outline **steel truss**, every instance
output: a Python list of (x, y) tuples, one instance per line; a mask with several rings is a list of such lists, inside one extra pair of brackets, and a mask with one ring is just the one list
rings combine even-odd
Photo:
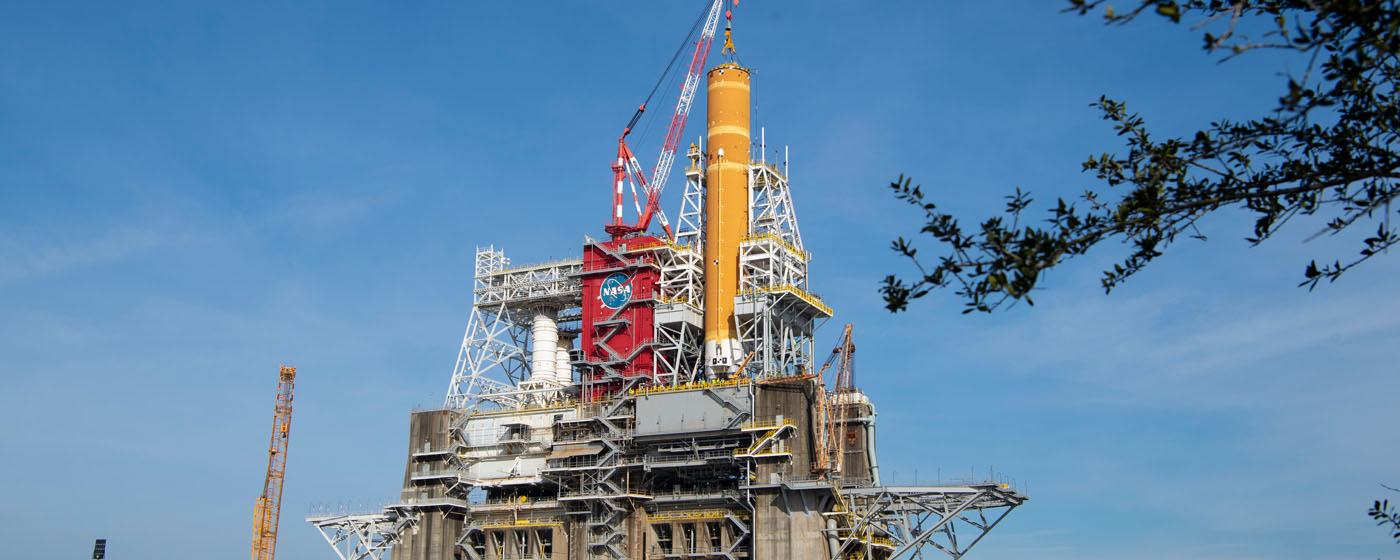
[[(736, 299), (736, 312), (741, 343), (746, 351), (755, 353), (746, 368), (752, 376), (763, 378), (792, 376), (809, 373), (812, 365), (812, 337), (819, 321), (831, 317), (833, 312), (808, 286), (808, 264), (812, 256), (805, 251), (786, 176), (774, 166), (761, 162), (749, 166), (749, 233), (740, 242), (740, 292)], [(703, 155), (698, 147), (693, 146), (688, 153), (691, 163), (686, 172), (687, 181), (675, 241), (677, 245), (692, 248), (698, 255), (703, 249), (704, 190)], [(658, 309), (658, 318), (680, 316), (663, 314), (671, 301), (695, 302), (696, 322), (703, 318), (703, 262), (697, 260), (698, 270), (689, 270), (690, 261), (663, 266), (663, 304)], [(663, 321), (658, 321), (657, 340), (663, 344), (660, 374), (674, 375), (681, 383), (687, 380), (672, 356), (698, 354), (703, 332), (688, 333), (662, 329)], [(680, 287), (695, 287), (694, 295)]]
[(676, 244), (690, 247), (699, 252), (704, 243), (704, 209), (705, 205), (703, 153), (700, 147), (692, 143), (687, 153), (690, 163), (685, 172), (686, 182), (674, 240)]
[(444, 406), (449, 409), (474, 410), (485, 405), (512, 408), (523, 406), (529, 391), (522, 391), (518, 384), (530, 377), (528, 350), (531, 314), (536, 309), (550, 309), (556, 312), (579, 307), (581, 300), (581, 285), (575, 275), (583, 268), (580, 260), (567, 260), (514, 268), (501, 250), (489, 246), (477, 249), (474, 276), (474, 301)]
[(666, 386), (693, 381), (700, 371), (703, 344), (704, 274), (703, 250), (704, 234), (704, 172), (700, 147), (692, 144), (687, 154), (690, 164), (685, 171), (686, 183), (674, 242), (657, 252), (657, 261), (660, 265), (659, 299), (656, 305), (656, 381)]
[(335, 551), (340, 560), (384, 560), (389, 557), (392, 546), (398, 542), (405, 531), (416, 529), (417, 516), (401, 516), (394, 510), (387, 510), (381, 513), (340, 515), (308, 518)]
[(754, 355), (747, 367), (750, 375), (761, 378), (796, 376), (812, 372), (812, 337), (818, 321), (830, 318), (833, 313), (818, 296), (808, 291), (808, 266), (811, 256), (804, 249), (786, 177), (774, 167), (765, 163), (756, 163), (749, 167), (750, 201), (750, 232), (740, 242), (739, 292), (735, 307), (741, 344)]
[(750, 196), (750, 236), (775, 235), (800, 252), (804, 249), (786, 176), (775, 167), (765, 163), (750, 165), (749, 174)]
[(699, 251), (687, 246), (667, 245), (656, 250), (656, 259), (660, 267), (659, 298), (655, 305), (655, 374), (656, 382), (663, 385), (672, 385), (692, 381), (700, 369), (703, 340), (703, 277), (704, 273), (703, 258)]
[(892, 560), (916, 557), (925, 546), (931, 546), (958, 560), (962, 557), (1015, 508), (1027, 500), (1026, 496), (1004, 484), (985, 483), (960, 486), (918, 486), (847, 488), (839, 490), (849, 512), (850, 526), (837, 530), (841, 537), (835, 558), (843, 558), (855, 553), (871, 559), (872, 548), (883, 549), (880, 557)]
[(746, 350), (754, 353), (747, 366), (750, 375), (760, 378), (783, 377), (802, 375), (811, 371), (813, 348), (812, 337), (818, 321), (831, 317), (832, 312), (819, 298), (803, 289), (806, 283), (806, 260), (797, 256), (788, 245), (775, 236), (767, 235), (742, 241), (740, 247), (740, 293), (736, 298), (735, 310), (740, 340)]

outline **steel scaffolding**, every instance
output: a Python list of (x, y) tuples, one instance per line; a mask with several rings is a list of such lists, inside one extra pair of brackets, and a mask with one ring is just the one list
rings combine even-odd
[(411, 530), (416, 522), (415, 517), (402, 517), (391, 510), (372, 514), (356, 514), (310, 517), (306, 520), (315, 526), (341, 560), (384, 560), (389, 558), (389, 552), (404, 531)]
[(512, 268), (503, 251), (490, 246), (476, 250), (473, 303), (462, 343), (443, 407), (458, 410), (476, 410), (483, 406), (514, 408), (523, 406), (532, 390), (520, 388), (519, 384), (531, 376), (528, 350), (531, 315), (533, 309), (548, 308), (559, 311), (580, 307), (581, 287), (575, 275), (583, 268), (580, 260), (566, 260), (522, 267)]
[(740, 241), (739, 293), (734, 302), (741, 343), (754, 356), (747, 366), (749, 375), (760, 378), (787, 377), (807, 374), (812, 371), (813, 335), (820, 322), (831, 317), (833, 312), (819, 297), (808, 290), (808, 266), (811, 256), (804, 250), (786, 177), (773, 166), (760, 163), (750, 166), (750, 233)]
[(931, 546), (958, 560), (964, 555), (1013, 510), (1027, 500), (1025, 496), (1005, 483), (986, 482), (959, 486), (888, 486), (845, 488), (839, 490), (848, 510), (849, 526), (838, 530), (839, 548), (833, 559), (845, 557), (850, 552), (864, 552), (866, 559), (871, 557), (871, 548), (879, 547), (887, 549), (889, 560), (921, 556), (920, 550)]

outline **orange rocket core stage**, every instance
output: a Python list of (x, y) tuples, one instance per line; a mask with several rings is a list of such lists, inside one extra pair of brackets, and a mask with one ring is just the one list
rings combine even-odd
[(738, 255), (741, 238), (748, 233), (749, 217), (748, 175), (750, 140), (750, 70), (727, 62), (711, 69), (708, 74), (707, 97), (707, 151), (705, 221), (705, 363), (711, 372), (726, 374), (733, 372), (743, 357), (734, 317), (734, 299), (737, 294), (739, 277)]

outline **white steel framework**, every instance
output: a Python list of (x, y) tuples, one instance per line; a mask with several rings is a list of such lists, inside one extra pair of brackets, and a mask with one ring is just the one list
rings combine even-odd
[[(809, 373), (812, 365), (812, 336), (819, 322), (832, 316), (833, 312), (808, 286), (808, 264), (812, 256), (805, 251), (786, 175), (775, 166), (760, 160), (749, 168), (749, 232), (740, 243), (740, 291), (736, 299), (736, 314), (741, 342), (746, 352), (754, 354), (746, 367), (749, 375), (760, 377), (784, 377)], [(686, 173), (687, 181), (676, 232), (675, 244), (703, 252), (704, 210), (704, 159), (700, 147), (692, 145), (688, 153), (691, 162)], [(699, 271), (688, 268), (691, 262), (682, 260), (662, 261), (663, 305), (679, 300), (695, 302), (694, 309), (703, 310), (703, 262), (696, 261)], [(685, 355), (692, 351), (690, 344), (702, 344), (703, 332), (692, 334), (663, 328), (666, 324), (659, 320), (657, 338), (662, 345), (662, 374), (684, 380), (686, 370), (666, 361), (668, 356)]]
[(736, 296), (735, 309), (741, 343), (753, 356), (746, 367), (750, 375), (762, 378), (785, 377), (808, 374), (812, 372), (813, 334), (820, 321), (832, 317), (833, 311), (808, 289), (808, 266), (811, 256), (804, 249), (786, 176), (773, 166), (761, 162), (749, 167), (750, 233), (740, 242), (740, 293)]
[(703, 256), (700, 251), (690, 246), (669, 245), (656, 249), (657, 262), (660, 266), (659, 298), (655, 305), (656, 379), (661, 385), (673, 385), (691, 381), (700, 368), (703, 339), (703, 285), (704, 269)]
[(402, 534), (415, 528), (417, 518), (412, 516), (400, 516), (392, 510), (386, 510), (382, 513), (337, 515), (308, 518), (333, 549), (341, 560), (388, 560), (393, 545), (399, 541)]
[(750, 235), (775, 235), (794, 247), (797, 253), (803, 250), (802, 238), (800, 234), (786, 175), (770, 164), (760, 163), (750, 167), (749, 179), (750, 183)]
[(834, 531), (840, 540), (833, 558), (849, 558), (852, 553), (864, 552), (864, 558), (870, 558), (870, 548), (882, 547), (889, 551), (889, 560), (920, 557), (925, 547), (937, 548), (955, 559), (961, 558), (1015, 508), (1028, 498), (1006, 483), (986, 482), (959, 486), (883, 486), (848, 488), (840, 490), (847, 512), (847, 526)]
[(659, 299), (656, 306), (655, 338), (656, 344), (656, 378), (663, 386), (691, 382), (700, 371), (703, 344), (704, 274), (703, 250), (704, 236), (704, 167), (700, 148), (692, 143), (687, 153), (690, 163), (686, 170), (686, 182), (674, 242), (657, 252), (657, 261), (660, 265)]
[(514, 268), (502, 250), (489, 246), (477, 249), (474, 279), (473, 305), (445, 401), (445, 409), (475, 410), (483, 406), (512, 408), (522, 406), (531, 393), (547, 393), (548, 389), (520, 388), (520, 383), (530, 377), (530, 326), (535, 310), (547, 309), (555, 313), (579, 307), (582, 287), (575, 276), (582, 268), (580, 260), (565, 260)]
[(704, 169), (702, 148), (692, 143), (687, 154), (690, 163), (686, 170), (686, 182), (674, 240), (679, 245), (692, 247), (698, 251), (704, 246)]

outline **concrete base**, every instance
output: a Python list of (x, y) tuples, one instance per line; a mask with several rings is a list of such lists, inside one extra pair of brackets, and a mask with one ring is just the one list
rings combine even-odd
[(462, 533), (465, 512), (458, 508), (441, 505), (425, 505), (448, 497), (448, 485), (438, 481), (421, 479), (421, 473), (441, 471), (447, 469), (449, 455), (442, 452), (451, 449), (450, 427), (462, 414), (452, 411), (439, 410), (412, 413), (410, 423), (409, 447), (401, 498), (405, 504), (416, 509), (420, 518), (416, 529), (408, 531), (392, 550), (393, 560), (461, 560), (465, 556), (456, 544)]

